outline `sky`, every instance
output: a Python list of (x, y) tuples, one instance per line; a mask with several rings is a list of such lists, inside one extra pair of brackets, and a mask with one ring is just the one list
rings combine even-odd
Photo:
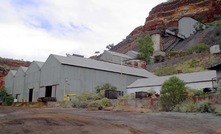
[(86, 56), (84, 57), (89, 57), (95, 54), (95, 51), (100, 51), (101, 53), (105, 50), (107, 45), (112, 44), (116, 44), (126, 38), (137, 26), (144, 25), (145, 20), (152, 8), (161, 3), (167, 0), (0, 0), (0, 57), (29, 61), (37, 60), (38, 61), (45, 61), (50, 54), (64, 55), (69, 54), (78, 54)]

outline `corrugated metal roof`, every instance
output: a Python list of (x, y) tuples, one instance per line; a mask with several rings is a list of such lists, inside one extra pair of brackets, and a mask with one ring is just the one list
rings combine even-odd
[(88, 68), (105, 71), (109, 71), (112, 72), (125, 74), (137, 76), (149, 78), (147, 77), (155, 77), (155, 75), (151, 73), (144, 69), (130, 67), (117, 64), (110, 63), (102, 61), (95, 60), (86, 58), (77, 57), (73, 56), (71, 57), (67, 57), (56, 55), (51, 55), (53, 56), (61, 63), (66, 65), (77, 66), (81, 67)]
[(43, 66), (44, 62), (36, 61), (32, 61), (35, 62), (39, 67), (40, 68)]
[(108, 51), (104, 50), (107, 52), (111, 54), (112, 55), (125, 58), (127, 59), (131, 59), (133, 58), (125, 54), (115, 52), (111, 51)]
[(216, 77), (216, 71), (206, 71), (202, 72), (198, 72), (192, 73), (181, 74), (166, 76), (158, 77), (154, 77), (139, 79), (137, 80), (126, 88), (130, 89), (128, 88), (145, 87), (158, 86), (162, 85), (165, 81), (169, 79), (170, 77), (175, 76), (182, 80), (186, 83), (200, 82), (207, 81), (211, 81), (212, 79), (212, 78)]

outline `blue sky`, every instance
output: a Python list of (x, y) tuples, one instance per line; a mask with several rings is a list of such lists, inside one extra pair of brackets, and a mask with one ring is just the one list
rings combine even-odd
[(2, 0), (0, 3), (0, 39), (1, 43), (0, 48), (0, 57), (29, 60), (29, 61), (36, 60), (45, 61), (48, 56), (52, 53), (55, 54), (64, 55), (67, 53), (74, 53), (84, 55), (88, 57), (93, 55), (96, 50), (102, 52), (108, 44), (117, 44), (129, 34), (136, 27), (144, 24), (150, 10), (158, 4), (167, 1), (165, 0), (139, 0), (139, 3), (135, 0), (113, 0), (109, 1), (97, 0), (22, 0)]

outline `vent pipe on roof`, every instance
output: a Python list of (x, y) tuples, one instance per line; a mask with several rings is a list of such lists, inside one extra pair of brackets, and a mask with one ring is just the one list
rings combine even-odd
[(71, 54), (73, 55), (69, 54), (66, 54), (67, 57), (79, 57), (84, 58), (84, 56), (83, 55), (75, 54)]

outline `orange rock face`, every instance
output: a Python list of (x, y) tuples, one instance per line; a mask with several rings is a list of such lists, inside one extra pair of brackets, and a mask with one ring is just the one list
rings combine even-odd
[(208, 23), (213, 21), (217, 19), (216, 17), (218, 17), (215, 15), (220, 15), (221, 11), (220, 4), (221, 6), (221, 2), (215, 2), (215, 0), (178, 0), (173, 2), (163, 3), (153, 8), (150, 13), (149, 17), (146, 18), (146, 21), (144, 27), (144, 31), (148, 31), (155, 30), (159, 28), (164, 28), (177, 26), (177, 24), (178, 20), (184, 16), (192, 17), (197, 20), (201, 21), (203, 23)]
[(137, 50), (136, 43), (137, 38), (143, 36), (147, 33), (155, 32), (158, 31), (171, 27), (177, 27), (178, 25), (178, 20), (183, 17), (186, 16), (191, 17), (203, 23), (209, 23), (219, 19), (221, 19), (221, 1), (219, 0), (177, 0), (173, 2), (168, 2), (162, 3), (153, 8), (146, 19), (144, 26), (140, 26), (134, 29), (129, 35), (132, 39), (128, 40), (126, 39), (118, 44), (110, 50), (118, 52), (123, 53), (125, 53), (130, 50)]

